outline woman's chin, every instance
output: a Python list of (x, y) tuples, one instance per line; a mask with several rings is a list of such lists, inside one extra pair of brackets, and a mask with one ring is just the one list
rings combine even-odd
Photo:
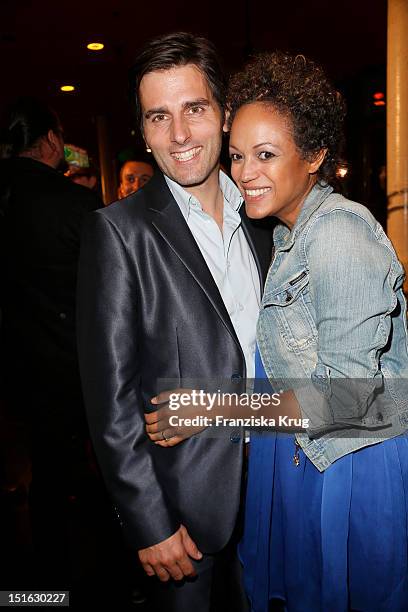
[(252, 219), (262, 219), (267, 217), (272, 216), (272, 215), (271, 211), (266, 208), (262, 206), (258, 206), (255, 204), (251, 204), (247, 202), (245, 202), (245, 208), (247, 216)]

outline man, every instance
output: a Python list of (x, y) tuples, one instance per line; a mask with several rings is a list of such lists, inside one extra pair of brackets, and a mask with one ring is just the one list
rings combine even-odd
[(256, 254), (253, 238), (256, 232), (238, 212), (242, 201), (234, 184), (218, 169), (224, 118), (224, 83), (215, 50), (207, 40), (179, 32), (152, 41), (141, 51), (134, 70), (136, 100), (144, 138), (160, 169), (142, 191), (89, 217), (84, 239), (79, 272), (79, 346), (82, 381), (93, 439), (105, 479), (117, 507), (128, 544), (137, 549), (145, 571), (169, 585), (155, 589), (155, 610), (209, 612), (211, 603), (220, 604), (223, 611), (246, 609), (245, 597), (238, 598), (239, 582), (231, 583), (228, 575), (221, 576), (226, 593), (219, 595), (216, 585), (220, 583), (219, 567), (234, 568), (236, 523), (240, 504), (243, 451), (242, 434), (216, 440), (197, 436), (173, 448), (164, 449), (151, 443), (146, 437), (143, 413), (151, 408), (150, 399), (157, 393), (158, 379), (226, 378), (238, 381), (253, 374), (256, 323), (261, 289), (271, 253), (270, 233), (263, 234), (263, 248)]
[(2, 314), (0, 345), (2, 396), (12, 420), (29, 428), (32, 471), (30, 506), (38, 575), (36, 585), (46, 588), (69, 586), (69, 553), (70, 549), (69, 498), (77, 484), (84, 458), (84, 446), (88, 438), (77, 359), (75, 319), (76, 283), (81, 227), (86, 214), (103, 205), (98, 197), (89, 191), (72, 183), (57, 170), (64, 165), (64, 145), (61, 126), (56, 113), (40, 100), (24, 97), (13, 104), (5, 119), (1, 149), (4, 158), (0, 162), (0, 307)]
[(123, 165), (120, 172), (120, 181), (118, 197), (122, 199), (135, 192), (146, 184), (150, 180), (153, 175), (153, 169), (150, 164), (142, 161), (128, 160)]

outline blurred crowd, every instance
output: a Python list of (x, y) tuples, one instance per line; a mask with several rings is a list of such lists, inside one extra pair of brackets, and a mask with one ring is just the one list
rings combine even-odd
[[(39, 99), (25, 98), (14, 102), (4, 119), (0, 139), (0, 378), (0, 527), (3, 588), (71, 589), (74, 605), (75, 593), (81, 594), (81, 601), (102, 599), (126, 606), (143, 600), (135, 574), (136, 559), (130, 559), (121, 539), (119, 524), (109, 500), (93, 454), (84, 410), (76, 351), (75, 298), (80, 238), (83, 219), (88, 212), (103, 207), (98, 168), (86, 151), (73, 145), (64, 145), (63, 127), (56, 113)], [(145, 161), (128, 159), (120, 170), (118, 198), (125, 198), (145, 185), (153, 174), (153, 167)], [(106, 577), (103, 591), (99, 586)]]

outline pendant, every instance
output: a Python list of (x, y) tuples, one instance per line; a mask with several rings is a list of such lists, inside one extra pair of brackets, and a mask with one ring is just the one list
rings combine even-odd
[(293, 457), (293, 462), (296, 467), (297, 467), (300, 465), (300, 461), (299, 452), (300, 446), (296, 439), (295, 442), (295, 451)]

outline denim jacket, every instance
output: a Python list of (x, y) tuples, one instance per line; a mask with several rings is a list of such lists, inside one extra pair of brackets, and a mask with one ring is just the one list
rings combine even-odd
[(378, 223), (366, 208), (335, 193), (330, 186), (315, 185), (307, 197), (292, 231), (279, 224), (274, 233), (275, 252), (266, 282), (258, 324), (257, 339), (265, 370), (275, 390), (293, 389), (299, 403), (302, 417), (309, 419), (309, 429), (295, 437), (315, 467), (322, 471), (339, 458), (363, 447), (400, 434), (408, 430), (408, 357), (406, 303), (402, 290), (404, 272), (391, 243)]

